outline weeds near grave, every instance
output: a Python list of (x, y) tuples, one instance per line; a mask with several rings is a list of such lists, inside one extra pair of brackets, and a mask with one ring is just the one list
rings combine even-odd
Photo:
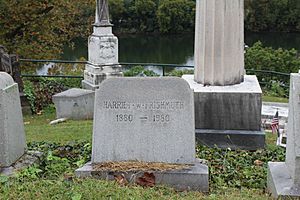
[(210, 148), (202, 146), (198, 146), (197, 151), (197, 157), (208, 160), (210, 172), (210, 183), (214, 188), (227, 187), (241, 188), (243, 187), (257, 189), (266, 189), (267, 173), (267, 163), (270, 161), (284, 161), (285, 157), (285, 150), (280, 147), (269, 146), (266, 150), (248, 151), (234, 151), (229, 149), (223, 150), (216, 148)]

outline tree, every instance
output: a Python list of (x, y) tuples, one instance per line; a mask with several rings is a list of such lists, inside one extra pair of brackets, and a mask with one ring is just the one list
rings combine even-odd
[(194, 27), (195, 9), (195, 2), (190, 0), (162, 0), (159, 6), (157, 14), (158, 22), (160, 31), (164, 33), (172, 32), (172, 33), (185, 31), (190, 30)]
[(64, 45), (70, 43), (71, 40), (77, 37), (84, 36), (89, 33), (91, 20), (89, 13), (86, 13), (88, 7), (94, 5), (89, 3), (94, 0), (90, 0), (83, 2), (80, 0), (42, 0), (38, 1), (24, 0), (2, 0), (0, 11), (0, 28), (0, 43), (6, 46), (11, 52), (19, 54), (21, 57), (45, 59), (50, 58), (57, 58), (62, 51)]
[(136, 18), (138, 19), (139, 23), (139, 27), (140, 31), (150, 31), (148, 30), (154, 31), (155, 21), (156, 15), (155, 17), (157, 7), (155, 2), (152, 0), (135, 0), (135, 8)]

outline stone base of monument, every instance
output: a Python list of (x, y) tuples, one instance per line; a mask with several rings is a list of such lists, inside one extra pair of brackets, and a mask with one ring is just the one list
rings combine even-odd
[(289, 174), (290, 174), (288, 169), (285, 163), (283, 162), (269, 162), (268, 165), (268, 189), (274, 198), (290, 199), (294, 198), (295, 199), (300, 199), (300, 185), (296, 186), (295, 187), (294, 182), (292, 178)]
[(55, 105), (56, 109), (56, 115), (57, 119), (64, 118), (79, 120), (91, 119), (93, 118), (94, 108), (95, 92), (91, 90), (87, 90), (75, 88), (73, 88), (53, 96), (52, 99)]
[(43, 153), (36, 151), (27, 151), (22, 157), (18, 159), (15, 163), (8, 167), (1, 167), (0, 165), (0, 175), (10, 176), (21, 170), (31, 166), (39, 161), (39, 160), (43, 154)]
[(233, 130), (218, 130), (200, 129), (196, 129), (196, 141), (201, 144), (203, 144), (210, 147), (214, 147), (217, 145), (218, 149), (219, 148), (225, 149), (230, 148), (234, 150), (241, 149), (248, 150), (252, 150), (262, 148), (264, 148), (265, 144), (265, 131), (263, 130), (259, 131), (255, 131)]
[(254, 150), (261, 148), (264, 148), (265, 142), (264, 131), (261, 130), (262, 91), (256, 76), (246, 75), (245, 74), (243, 83), (229, 86), (205, 86), (194, 81), (194, 75), (184, 75), (183, 77), (194, 91), (195, 111), (195, 124), (198, 142), (212, 146), (217, 146), (221, 148), (243, 149)]
[(82, 82), (82, 88), (89, 90), (95, 90), (99, 88), (100, 83), (109, 78), (116, 77), (122, 77), (123, 75), (123, 73), (121, 71), (121, 65), (116, 64), (114, 65), (100, 66), (96, 65), (92, 65), (88, 64), (84, 72), (84, 79)]
[(155, 178), (155, 185), (163, 185), (168, 186), (180, 191), (185, 190), (199, 191), (205, 193), (209, 192), (209, 176), (208, 167), (203, 160), (197, 159), (194, 165), (187, 169), (176, 170), (162, 171), (133, 171), (135, 172), (129, 171), (117, 171), (119, 172), (111, 171), (98, 171), (94, 169), (91, 163), (88, 163), (81, 168), (80, 168), (75, 171), (75, 175), (80, 178), (95, 178), (105, 180), (114, 180), (115, 176), (123, 174), (128, 182), (134, 184), (138, 178), (139, 178), (146, 172), (154, 174)]

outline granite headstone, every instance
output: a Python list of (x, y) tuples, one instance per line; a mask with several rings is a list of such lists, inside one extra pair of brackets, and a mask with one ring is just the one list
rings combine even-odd
[[(195, 154), (195, 130), (193, 93), (188, 84), (181, 78), (113, 78), (105, 80), (95, 92), (94, 121), (92, 156), (92, 161), (75, 171), (76, 177), (92, 177), (107, 180), (112, 180), (119, 174), (125, 174), (124, 178), (130, 183), (134, 183), (142, 177), (144, 173), (152, 173), (155, 178), (155, 184), (167, 185), (179, 190), (195, 190), (203, 192), (208, 192), (209, 185), (208, 178), (208, 167), (203, 160), (196, 159)], [(163, 171), (148, 169), (142, 169), (135, 171), (115, 171), (112, 169), (106, 169), (102, 170), (97, 167), (105, 163), (129, 161), (152, 163), (188, 164), (188, 168)]]
[(195, 162), (195, 142), (193, 94), (189, 86), (184, 80), (177, 78), (118, 78), (105, 81), (96, 92), (95, 103), (93, 146), (92, 162), (96, 163), (108, 161), (117, 161), (136, 160), (150, 162), (183, 163), (191, 163)]
[(0, 72), (0, 167), (8, 167), (19, 159), (25, 152), (26, 147), (24, 127), (22, 114), (18, 84), (15, 83), (10, 75), (4, 72)]

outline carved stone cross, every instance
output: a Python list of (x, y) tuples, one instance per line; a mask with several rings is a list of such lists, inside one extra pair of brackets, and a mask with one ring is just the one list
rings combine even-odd
[(108, 0), (96, 0), (96, 14), (95, 23), (94, 25), (99, 27), (112, 26), (112, 24), (110, 22), (109, 17)]

